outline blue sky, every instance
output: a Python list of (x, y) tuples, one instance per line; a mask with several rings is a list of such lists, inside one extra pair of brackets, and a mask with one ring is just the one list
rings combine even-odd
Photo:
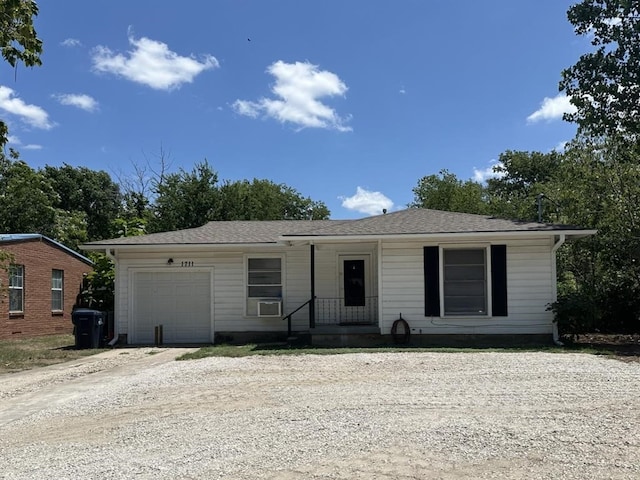
[(364, 1), (236, 0), (171, 2), (162, 0), (66, 0), (62, 2), (41, 2), (35, 28), (44, 42), (43, 67), (31, 69), (0, 66), (0, 117), (9, 123), (11, 144), (32, 167), (67, 164), (105, 170), (123, 177), (133, 173), (133, 164), (156, 163), (162, 147), (173, 170), (187, 169), (206, 158), (223, 180), (264, 178), (293, 187), (302, 194), (327, 203), (333, 218), (352, 218), (404, 208), (413, 198), (412, 190), (420, 178), (446, 168), (462, 179), (484, 179), (502, 151), (511, 150), (551, 151), (574, 137), (575, 127), (561, 120), (569, 99), (558, 95), (559, 74), (589, 48), (588, 39), (577, 37), (565, 17), (572, 0), (440, 0)]

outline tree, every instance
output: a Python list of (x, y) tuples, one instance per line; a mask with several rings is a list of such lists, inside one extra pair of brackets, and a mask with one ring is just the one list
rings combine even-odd
[(640, 44), (640, 0), (583, 0), (568, 9), (567, 15), (577, 34), (589, 36), (596, 51), (582, 55), (576, 64), (564, 70), (559, 87), (571, 98), (571, 102), (576, 108), (576, 112), (565, 114), (565, 120), (577, 122), (580, 133), (597, 137), (604, 136), (613, 137), (621, 135), (636, 142), (640, 137)]
[[(553, 197), (552, 193), (546, 185), (550, 181), (557, 175), (562, 161), (562, 155), (556, 151), (548, 153), (519, 151), (508, 151), (500, 154), (498, 163), (493, 169), (499, 176), (487, 180), (487, 191), (489, 199), (491, 213), (506, 218), (533, 221), (537, 220), (536, 198), (540, 193)], [(557, 217), (552, 218), (548, 217), (547, 220), (559, 221)]]
[(57, 208), (55, 210), (55, 225), (52, 234), (52, 238), (68, 247), (78, 251), (80, 250), (79, 246), (88, 241), (87, 224), (87, 215), (81, 211), (68, 211)]
[(196, 164), (192, 171), (188, 172), (183, 169), (176, 173), (167, 174), (156, 183), (156, 199), (153, 207), (154, 215), (149, 226), (150, 232), (157, 232), (198, 227), (217, 217), (219, 193), (217, 187), (218, 176), (205, 158), (203, 162)]
[(108, 173), (104, 171), (95, 171), (85, 167), (73, 167), (67, 164), (60, 167), (46, 166), (43, 171), (44, 176), (49, 180), (58, 196), (55, 206), (67, 215), (72, 215), (76, 212), (83, 212), (86, 222), (86, 240), (90, 241), (108, 238), (115, 236), (112, 226), (114, 221), (120, 214), (122, 206), (122, 197), (119, 186), (113, 181)]
[(461, 181), (456, 176), (445, 169), (440, 171), (438, 175), (429, 175), (420, 179), (417, 186), (413, 188), (414, 200), (409, 206), (414, 207), (425, 208), (448, 211), (481, 214), (488, 214), (488, 206), (486, 202), (486, 191), (482, 184), (471, 180)]
[(54, 236), (56, 221), (56, 212), (53, 204), (56, 200), (56, 195), (49, 181), (42, 173), (35, 171), (24, 162), (15, 158), (9, 159), (0, 152), (0, 213), (0, 233), (39, 233), (49, 236)]
[(93, 262), (93, 269), (87, 276), (82, 289), (80, 302), (82, 306), (92, 308), (109, 311), (113, 311), (114, 307), (114, 294), (115, 272), (114, 264), (106, 255), (95, 252), (89, 252), (88, 256)]
[(559, 320), (566, 323), (569, 318), (573, 323), (570, 327), (583, 331), (597, 329), (604, 331), (638, 331), (640, 327), (640, 162), (628, 160), (633, 156), (629, 153), (634, 147), (617, 139), (606, 139), (596, 146), (593, 141), (577, 140), (568, 148), (558, 176), (548, 186), (553, 189), (564, 219), (568, 223), (598, 230), (598, 234), (588, 240), (569, 244), (559, 257), (559, 302), (556, 306)]
[[(42, 42), (37, 36), (33, 23), (33, 19), (38, 13), (38, 6), (35, 0), (0, 0), (0, 51), (3, 57), (12, 67), (16, 68), (18, 63), (22, 62), (25, 66), (30, 67), (41, 65)], [(0, 148), (7, 143), (8, 131), (6, 124), (0, 120)]]
[(220, 189), (219, 210), (218, 220), (295, 220), (306, 219), (315, 220), (328, 218), (330, 212), (323, 202), (314, 201), (308, 197), (304, 197), (294, 189), (283, 184), (277, 184), (268, 180), (255, 179), (251, 182), (246, 180), (233, 182), (225, 182)]

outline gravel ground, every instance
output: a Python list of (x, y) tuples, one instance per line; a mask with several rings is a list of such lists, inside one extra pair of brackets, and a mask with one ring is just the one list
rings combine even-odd
[(514, 353), (407, 353), (285, 356), (279, 357), (214, 358), (173, 363), (177, 351), (141, 349), (110, 352), (89, 362), (0, 376), (0, 478), (13, 479), (215, 479), (341, 479), (356, 478), (389, 479), (531, 478), (542, 479), (640, 479), (640, 364), (581, 354)]

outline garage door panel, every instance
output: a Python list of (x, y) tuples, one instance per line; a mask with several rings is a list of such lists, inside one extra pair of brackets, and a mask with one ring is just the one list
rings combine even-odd
[(154, 326), (163, 325), (163, 339), (165, 343), (209, 342), (211, 338), (211, 272), (164, 272), (136, 272), (134, 279), (134, 310), (132, 318), (135, 343), (154, 343)]

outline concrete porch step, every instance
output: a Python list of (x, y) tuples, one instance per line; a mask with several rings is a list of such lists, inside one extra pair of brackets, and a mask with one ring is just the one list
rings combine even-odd
[(357, 335), (376, 334), (380, 334), (380, 328), (376, 325), (318, 325), (314, 328), (310, 328), (308, 332), (312, 335)]

